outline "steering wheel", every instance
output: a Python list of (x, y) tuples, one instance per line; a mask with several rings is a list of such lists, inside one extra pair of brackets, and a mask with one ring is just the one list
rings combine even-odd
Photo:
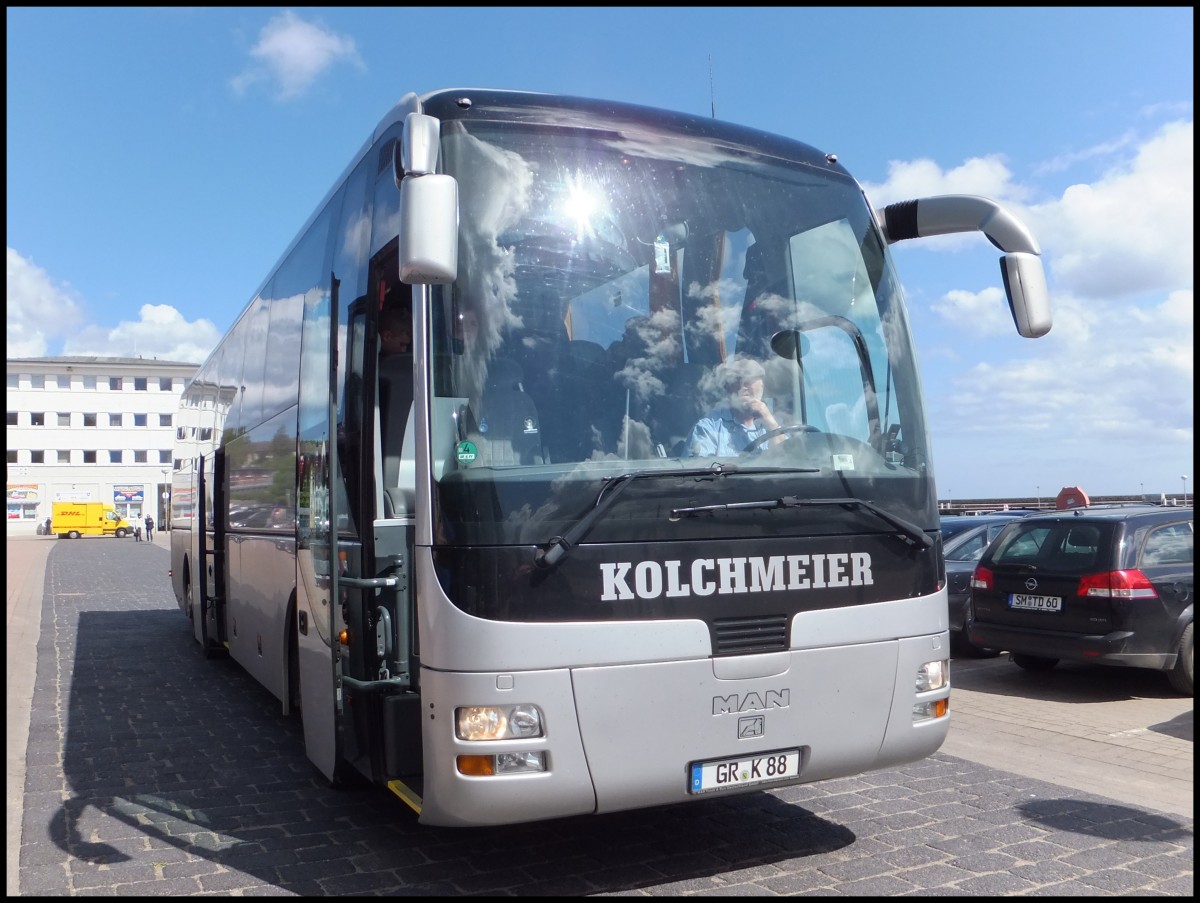
[(808, 424), (798, 423), (794, 424), (784, 425), (768, 431), (750, 441), (748, 445), (739, 454), (743, 456), (750, 454), (761, 445), (778, 436), (789, 435), (796, 433), (820, 433), (820, 429)]

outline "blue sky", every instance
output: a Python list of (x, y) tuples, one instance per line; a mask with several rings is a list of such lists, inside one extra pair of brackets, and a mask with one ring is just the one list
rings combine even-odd
[(407, 91), (483, 86), (578, 94), (704, 114), (787, 135), (838, 155), (877, 206), (910, 197), (959, 192), (992, 196), (1023, 216), (1041, 243), (1056, 320), (1050, 335), (1034, 340), (1018, 338), (1001, 296), (998, 254), (984, 239), (955, 237), (893, 246), (916, 331), (941, 498), (1052, 495), (1074, 484), (1095, 495), (1193, 490), (1193, 9), (1189, 8), (804, 8), (301, 8), (69, 9), (7, 8), (7, 357), (92, 354), (202, 361), (385, 112)]

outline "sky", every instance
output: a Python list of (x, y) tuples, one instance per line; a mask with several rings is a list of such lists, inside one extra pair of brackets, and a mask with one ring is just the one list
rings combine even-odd
[(110, 355), (202, 362), (376, 125), (405, 93), (457, 87), (513, 88), (625, 101), (708, 116), (778, 133), (838, 155), (875, 207), (910, 198), (958, 192), (992, 197), (1024, 219), (1040, 243), (1055, 320), (1048, 336), (1018, 337), (1003, 298), (997, 251), (980, 235), (893, 244), (917, 343), (940, 499), (1051, 497), (1070, 485), (1095, 495), (1193, 492), (1193, 8), (1186, 7), (1088, 8), (441, 8), (9, 8), (7, 16), (7, 356)]

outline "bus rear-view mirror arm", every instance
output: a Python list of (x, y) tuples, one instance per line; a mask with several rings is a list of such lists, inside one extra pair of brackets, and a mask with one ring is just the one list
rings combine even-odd
[(1034, 339), (1044, 335), (1051, 329), (1052, 319), (1044, 271), (1036, 238), (1020, 220), (996, 202), (986, 198), (968, 195), (943, 195), (889, 204), (876, 214), (888, 244), (907, 239), (980, 230), (1004, 254), (1000, 261), (1005, 292), (1018, 334)]

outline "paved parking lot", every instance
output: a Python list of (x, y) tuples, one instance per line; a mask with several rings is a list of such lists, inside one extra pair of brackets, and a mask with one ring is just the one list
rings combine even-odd
[[(281, 717), (278, 703), (230, 661), (203, 661), (169, 590), (167, 544), (96, 539), (9, 541), (9, 893), (25, 895), (799, 895), (1193, 895), (1192, 706), (1132, 672), (1124, 685), (1109, 672), (1065, 669), (1031, 677), (1003, 660), (954, 662), (951, 741), (925, 762), (848, 779), (635, 813), (497, 828), (452, 830), (420, 827), (404, 804), (377, 788), (331, 791), (303, 757), (299, 719)], [(22, 680), (28, 694), (24, 749), (20, 738)], [(45, 583), (19, 572), (37, 567), (45, 559)]]

